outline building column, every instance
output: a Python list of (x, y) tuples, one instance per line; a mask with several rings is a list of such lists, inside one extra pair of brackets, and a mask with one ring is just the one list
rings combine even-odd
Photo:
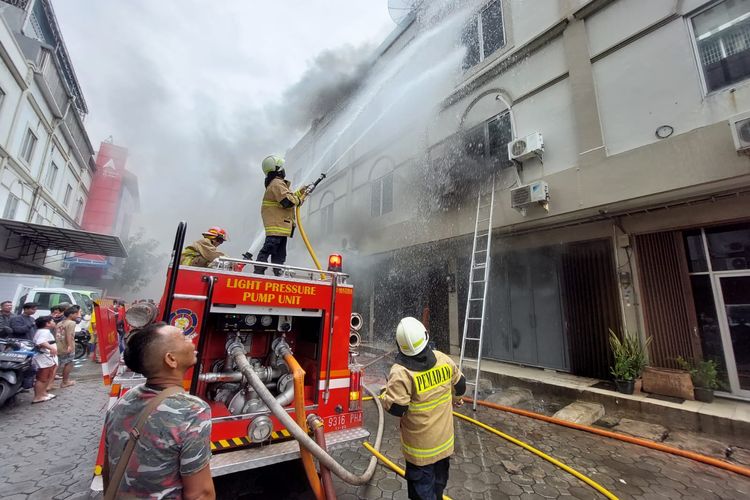
[(572, 96), (573, 112), (578, 142), (579, 160), (579, 165), (587, 165), (600, 162), (606, 157), (600, 121), (594, 80), (586, 29), (584, 21), (571, 18), (563, 34), (564, 49), (567, 60)]

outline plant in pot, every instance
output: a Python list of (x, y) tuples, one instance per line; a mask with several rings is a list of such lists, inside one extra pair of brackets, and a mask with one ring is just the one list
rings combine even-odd
[(719, 387), (717, 366), (715, 361), (711, 359), (707, 360), (687, 360), (680, 356), (676, 360), (680, 368), (689, 372), (694, 386), (694, 396), (697, 401), (711, 403), (714, 399), (714, 390)]
[(635, 381), (641, 374), (646, 364), (645, 350), (651, 341), (650, 336), (642, 346), (636, 335), (625, 333), (622, 340), (610, 329), (609, 331), (610, 335), (609, 340), (615, 361), (610, 370), (615, 380), (617, 391), (626, 394), (633, 394)]

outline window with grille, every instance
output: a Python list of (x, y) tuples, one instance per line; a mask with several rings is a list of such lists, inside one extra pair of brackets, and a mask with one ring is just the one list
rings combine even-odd
[(6, 202), (3, 213), (3, 218), (8, 219), (13, 219), (15, 218), (19, 202), (19, 198), (12, 193), (9, 193)]
[(478, 14), (474, 16), (464, 29), (462, 36), (462, 43), (466, 46), (467, 50), (463, 63), (464, 70), (470, 68), (484, 60), (500, 48), (504, 47), (506, 43), (501, 0), (493, 0), (484, 7)]
[(692, 17), (691, 21), (700, 63), (706, 87), (709, 92), (723, 88), (750, 77), (750, 0), (724, 0)]
[(513, 165), (508, 156), (507, 144), (512, 140), (512, 130), (509, 111), (506, 111), (501, 114), (482, 124), (470, 130), (465, 134), (464, 141), (464, 149), (467, 155), (475, 159), (486, 161), (498, 168), (505, 168)]
[(69, 183), (66, 187), (66, 189), (63, 201), (63, 205), (68, 209), (73, 189), (71, 185)]
[(389, 213), (393, 210), (393, 173), (390, 173), (380, 178), (372, 181), (371, 188), (371, 213), (372, 217), (377, 217)]
[(45, 179), (45, 185), (50, 191), (54, 189), (56, 179), (59, 169), (55, 163), (51, 162), (50, 166), (47, 172)]
[(25, 136), (22, 144), (21, 153), (21, 157), (27, 164), (31, 163), (36, 145), (38, 141), (36, 136), (31, 129), (28, 129)]

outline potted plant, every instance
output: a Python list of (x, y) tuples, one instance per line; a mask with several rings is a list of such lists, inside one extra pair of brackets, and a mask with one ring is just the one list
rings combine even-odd
[(610, 336), (609, 341), (615, 360), (614, 364), (611, 368), (611, 372), (614, 377), (616, 386), (618, 392), (626, 394), (633, 394), (634, 391), (635, 379), (640, 376), (646, 364), (645, 350), (651, 341), (650, 336), (642, 346), (636, 335), (625, 333), (622, 340), (610, 329)]
[(718, 375), (716, 362), (712, 359), (699, 361), (692, 359), (689, 361), (680, 356), (676, 360), (681, 369), (688, 371), (694, 386), (694, 396), (697, 401), (709, 403), (713, 402), (714, 398), (714, 390), (718, 388)]

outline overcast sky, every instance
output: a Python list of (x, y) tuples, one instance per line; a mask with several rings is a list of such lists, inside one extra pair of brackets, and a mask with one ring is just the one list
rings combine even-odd
[[(93, 146), (109, 136), (129, 150), (128, 168), (140, 178), (141, 213), (135, 224), (145, 226), (149, 235), (164, 240), (163, 250), (169, 250), (178, 220), (188, 220), (190, 240), (211, 224), (227, 227), (231, 241), (225, 248), (235, 255), (242, 252), (260, 227), (258, 200), (263, 190), (260, 162), (267, 154), (286, 151), (303, 134), (318, 103), (332, 92), (326, 90), (353, 78), (364, 60), (395, 26), (388, 15), (387, 0), (283, 0), (262, 2), (247, 0), (200, 1), (196, 0), (53, 0), (55, 11), (90, 111), (86, 124)], [(163, 279), (148, 290), (156, 296)]]

